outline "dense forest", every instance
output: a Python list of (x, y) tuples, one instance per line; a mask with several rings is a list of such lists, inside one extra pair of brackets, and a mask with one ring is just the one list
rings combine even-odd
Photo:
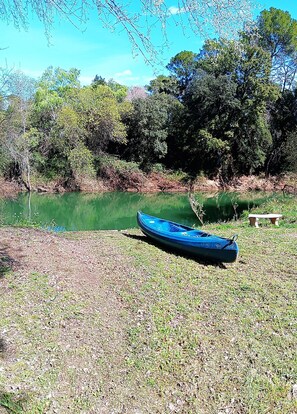
[(166, 67), (169, 74), (157, 76), (146, 88), (136, 87), (129, 88), (96, 75), (91, 85), (81, 86), (79, 80), (80, 70), (48, 67), (38, 81), (18, 71), (1, 68), (0, 77), (1, 104), (0, 111), (0, 174), (9, 179), (19, 180), (30, 191), (33, 176), (51, 180), (75, 180), (81, 177), (95, 178), (104, 175), (107, 166), (119, 161), (146, 171), (166, 169), (184, 171), (190, 178), (202, 174), (226, 181), (236, 176), (264, 173), (268, 176), (297, 170), (297, 89), (295, 78), (297, 67), (297, 21), (291, 18), (290, 13), (274, 8), (262, 11), (257, 20), (239, 33), (238, 40), (208, 39), (200, 52), (182, 51), (172, 58)]

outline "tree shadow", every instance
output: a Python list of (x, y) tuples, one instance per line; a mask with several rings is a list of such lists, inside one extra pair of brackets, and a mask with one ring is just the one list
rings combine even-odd
[(7, 249), (6, 247), (2, 247), (1, 249), (0, 247), (0, 279), (4, 277), (6, 273), (7, 273), (12, 270), (13, 266), (18, 263), (17, 262), (17, 261), (10, 256), (7, 251)]
[(0, 337), (0, 358), (3, 355), (6, 350), (7, 349), (6, 344), (3, 338)]
[(204, 259), (193, 256), (182, 252), (177, 249), (172, 248), (172, 249), (165, 246), (164, 245), (153, 240), (144, 235), (134, 235), (126, 233), (121, 233), (125, 236), (132, 239), (147, 243), (147, 244), (160, 248), (165, 252), (169, 253), (170, 254), (174, 253), (176, 256), (181, 257), (188, 259), (193, 260), (200, 264), (207, 266), (211, 266), (216, 267), (223, 269), (227, 269), (226, 265), (224, 263), (212, 261), (208, 261)]

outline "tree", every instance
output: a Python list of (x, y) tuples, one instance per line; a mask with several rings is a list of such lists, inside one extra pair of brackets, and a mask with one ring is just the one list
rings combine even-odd
[[(30, 127), (27, 114), (24, 109), (20, 98), (15, 97), (11, 97), (9, 101), (9, 105), (6, 111), (4, 120), (1, 140), (3, 149), (9, 158), (11, 175), (14, 176), (16, 172), (19, 177), (21, 177), (22, 181), (28, 190), (31, 191), (31, 174), (32, 164), (34, 161), (34, 153), (38, 146), (40, 137), (38, 131), (35, 129)], [(25, 110), (29, 110), (27, 106)]]
[(179, 85), (178, 81), (175, 76), (168, 76), (160, 75), (156, 78), (152, 80), (151, 80), (148, 86), (146, 87), (148, 91), (152, 94), (163, 93), (174, 96), (178, 96), (179, 94)]
[(269, 78), (271, 65), (269, 54), (256, 44), (249, 43), (241, 39), (237, 42), (222, 39), (207, 41), (202, 50), (194, 59), (192, 78), (186, 87), (182, 101), (184, 108), (181, 120), (178, 116), (175, 141), (184, 168), (195, 175), (200, 171), (204, 171), (210, 174), (219, 175), (223, 179), (239, 173), (250, 173), (260, 170), (264, 165), (267, 151), (272, 140), (267, 117), (267, 105), (277, 99), (279, 95), (278, 88), (272, 84)]
[(77, 179), (85, 177), (95, 177), (94, 158), (92, 152), (85, 147), (81, 142), (79, 145), (71, 150), (69, 156), (69, 160), (73, 175)]
[(263, 10), (261, 13), (257, 23), (257, 27), (259, 32), (259, 45), (270, 54), (272, 65), (271, 77), (273, 81), (279, 84), (284, 91), (287, 88), (292, 88), (295, 79), (297, 68), (297, 22), (288, 12), (271, 7), (269, 10)]
[[(51, 178), (62, 174), (76, 178), (86, 175), (93, 175), (93, 158), (107, 150), (110, 143), (124, 143), (126, 139), (126, 128), (122, 121), (124, 114), (130, 110), (131, 104), (124, 99), (127, 93), (127, 87), (119, 84), (112, 80), (104, 84), (95, 83), (90, 86), (81, 88), (78, 80), (79, 70), (75, 69), (66, 70), (59, 68), (49, 67), (41, 78), (36, 92), (30, 116), (31, 124), (40, 133), (39, 151), (40, 157), (39, 172)], [(82, 172), (85, 166), (85, 173)]]
[(234, 147), (234, 153), (237, 157), (238, 170), (243, 173), (251, 174), (262, 168), (264, 165), (267, 151), (272, 141), (267, 115), (268, 104), (275, 102), (279, 96), (279, 90), (269, 79), (271, 64), (268, 54), (260, 47), (256, 45), (244, 44), (243, 52), (237, 72), (238, 91), (237, 91), (241, 104), (241, 111), (238, 118), (238, 127), (237, 136), (238, 138)]
[(152, 163), (157, 162), (164, 158), (167, 152), (167, 145), (166, 141), (168, 134), (168, 130), (171, 111), (175, 103), (173, 99), (163, 94), (150, 96), (145, 99), (138, 99), (133, 101), (134, 108), (129, 121), (127, 150), (128, 158), (135, 161), (141, 162), (143, 168), (149, 169)]
[(297, 171), (297, 160), (296, 156), (297, 146), (297, 127), (293, 132), (289, 133), (288, 136), (285, 147), (285, 162), (283, 168), (284, 171), (292, 171), (296, 173)]
[(240, 102), (236, 95), (237, 85), (234, 81), (224, 74), (218, 76), (201, 72), (199, 76), (194, 79), (188, 89), (184, 99), (184, 103), (186, 110), (183, 123), (185, 130), (179, 134), (183, 137), (183, 148), (181, 153), (187, 151), (183, 157), (184, 161), (184, 168), (194, 176), (198, 173), (202, 171), (212, 175), (216, 175), (220, 173), (226, 176), (230, 167), (231, 157), (231, 149), (237, 123), (236, 117), (234, 115), (238, 113), (240, 108)]
[(231, 76), (236, 81), (236, 69), (241, 58), (243, 52), (241, 42), (235, 41), (230, 41), (224, 38), (217, 39), (210, 39), (206, 40), (201, 51), (197, 56), (196, 61), (196, 67), (199, 76), (199, 70), (203, 69), (202, 70), (217, 77), (223, 75)]
[(92, 87), (96, 87), (100, 85), (106, 85), (107, 83), (105, 79), (105, 78), (102, 77), (96, 74), (94, 78), (91, 83)]
[(171, 59), (169, 63), (166, 67), (171, 73), (173, 77), (177, 80), (179, 87), (179, 94), (181, 97), (184, 93), (187, 87), (195, 75), (195, 71), (197, 66), (196, 61), (196, 54), (190, 51), (182, 51), (176, 55)]
[(123, 102), (126, 97), (127, 97), (128, 87), (124, 85), (122, 85), (112, 79), (110, 79), (107, 81), (103, 78), (100, 76), (96, 75), (91, 84), (92, 88), (96, 88), (99, 86), (107, 86), (113, 91), (114, 95), (118, 102)]
[(123, 143), (126, 139), (126, 129), (121, 120), (122, 114), (122, 104), (125, 108), (125, 105), (118, 102), (116, 95), (108, 86), (100, 85), (95, 88), (91, 87), (87, 87), (77, 90), (73, 89), (71, 94), (68, 97), (68, 103), (78, 116), (79, 120), (79, 124), (83, 131), (85, 138), (86, 145), (94, 154), (98, 154), (107, 149), (109, 142)]
[(245, 21), (251, 17), (250, 12), (253, 0), (211, 0), (182, 0), (178, 2), (178, 7), (169, 7), (165, 1), (155, 0), (148, 2), (141, 1), (132, 8), (119, 1), (87, 0), (57, 0), (53, 1), (43, 0), (28, 0), (24, 2), (12, 0), (0, 0), (0, 17), (3, 21), (12, 22), (18, 28), (27, 27), (31, 16), (34, 15), (43, 23), (48, 37), (56, 16), (69, 21), (81, 30), (86, 24), (92, 10), (97, 10), (99, 23), (104, 27), (112, 31), (117, 27), (126, 33), (134, 49), (143, 55), (147, 61), (155, 57), (156, 52), (151, 39), (152, 33), (158, 23), (160, 29), (166, 39), (166, 25), (172, 21), (185, 30), (188, 26), (196, 33), (207, 35), (207, 28), (220, 34), (233, 32)]
[[(78, 126), (75, 134), (74, 120), (69, 113), (63, 111), (67, 98), (71, 94), (73, 90), (78, 90), (80, 86), (78, 79), (79, 74), (79, 70), (73, 68), (68, 71), (58, 67), (57, 68), (49, 67), (45, 71), (37, 85), (37, 88), (30, 113), (30, 120), (32, 127), (36, 128), (40, 135), (40, 139), (38, 151), (39, 155), (39, 164), (37, 168), (39, 172), (51, 178), (64, 173), (70, 174), (70, 167), (68, 157), (70, 149), (71, 149), (74, 141), (76, 144), (80, 133)], [(70, 130), (73, 135), (69, 138)]]
[(133, 86), (129, 88), (128, 89), (126, 99), (130, 102), (136, 99), (144, 99), (147, 97), (147, 93), (145, 89), (143, 87), (137, 86)]
[(31, 183), (30, 179), (31, 173), (31, 168), (34, 157), (34, 152), (38, 144), (39, 138), (38, 132), (31, 126), (29, 117), (32, 105), (32, 98), (35, 88), (36, 81), (19, 71), (11, 71), (10, 75), (7, 80), (6, 90), (8, 94), (4, 100), (4, 109), (1, 114), (1, 125), (2, 123), (1, 138), (2, 153), (6, 160), (6, 164), (13, 176), (15, 171), (21, 176), (26, 187), (31, 191)]
[(295, 91), (285, 90), (276, 102), (270, 107), (270, 128), (272, 136), (272, 142), (267, 153), (266, 164), (266, 175), (279, 173), (291, 169), (296, 170), (296, 162), (294, 162), (294, 158), (296, 158), (297, 144), (296, 140), (297, 122), (297, 89), (293, 90)]
[(55, 92), (61, 97), (65, 96), (68, 90), (80, 87), (80, 83), (78, 79), (80, 74), (79, 70), (75, 68), (72, 68), (68, 70), (65, 70), (59, 67), (54, 68), (53, 66), (49, 66), (44, 72), (39, 81), (38, 86), (40, 88)]
[(124, 101), (127, 96), (128, 88), (127, 86), (123, 85), (120, 84), (112, 79), (111, 79), (107, 82), (107, 86), (112, 90), (117, 101), (118, 102), (120, 103)]
[(9, 85), (8, 85), (11, 73), (13, 72), (13, 69), (6, 67), (0, 67), (0, 95), (2, 100), (7, 96), (9, 95)]

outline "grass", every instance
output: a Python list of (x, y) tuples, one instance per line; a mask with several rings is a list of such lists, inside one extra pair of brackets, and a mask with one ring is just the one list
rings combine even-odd
[[(235, 265), (223, 267), (200, 265), (189, 259), (166, 254), (152, 245), (125, 246), (135, 258), (137, 264), (147, 275), (146, 280), (140, 279), (134, 282), (138, 284), (133, 301), (141, 311), (141, 316), (130, 340), (134, 352), (130, 362), (134, 368), (144, 374), (148, 385), (155, 387), (158, 393), (173, 407), (179, 408), (184, 412), (200, 413), (229, 412), (255, 413), (293, 413), (297, 406), (287, 396), (296, 379), (296, 364), (294, 326), (296, 318), (296, 305), (294, 272), (296, 256), (296, 231), (267, 228), (255, 234), (255, 229), (236, 228), (239, 234), (241, 253), (240, 259)], [(230, 231), (212, 225), (217, 232), (225, 233)]]
[[(256, 208), (254, 208), (252, 212), (261, 214), (270, 213), (276, 213), (284, 215), (280, 221), (281, 227), (295, 227), (297, 222), (297, 203), (296, 197), (292, 195), (288, 195), (284, 194), (284, 195), (275, 193), (273, 197), (260, 206)], [(243, 214), (243, 218), (246, 219), (249, 213), (248, 211)]]
[(4, 407), (9, 413), (14, 414), (20, 414), (24, 412), (23, 403), (22, 398), (16, 399), (16, 397), (11, 393), (0, 393), (0, 407)]
[[(19, 277), (12, 273), (6, 274), (6, 294), (2, 299), (0, 307), (2, 318), (0, 325), (0, 332), (8, 330), (15, 339), (17, 347), (12, 347), (13, 352), (19, 355), (9, 367), (9, 372), (0, 371), (0, 386), (4, 387), (6, 382), (10, 382), (12, 376), (16, 389), (15, 393), (3, 393), (0, 397), (0, 406), (6, 407), (9, 413), (46, 413), (49, 402), (48, 394), (58, 379), (60, 364), (51, 364), (46, 368), (48, 358), (59, 360), (59, 355), (65, 351), (59, 344), (59, 331), (61, 326), (66, 326), (71, 320), (80, 318), (83, 302), (71, 293), (64, 292), (57, 295), (55, 288), (51, 285), (48, 276), (33, 272), (27, 277)], [(41, 399), (28, 385), (33, 383), (47, 391)], [(41, 368), (40, 375), (36, 375), (36, 360), (40, 360)], [(19, 393), (22, 388), (21, 396)], [(5, 360), (5, 351), (3, 356)]]
[[(1, 281), (5, 284), (5, 294), (0, 304), (0, 334), (7, 331), (11, 337), (2, 359), (8, 358), (10, 352), (15, 353), (15, 358), (5, 365), (6, 371), (0, 371), (0, 405), (9, 413), (49, 413), (59, 409), (58, 403), (65, 407), (61, 412), (81, 413), (104, 412), (158, 413), (233, 414), (297, 414), (297, 401), (291, 397), (292, 386), (297, 383), (296, 334), (296, 255), (297, 247), (296, 198), (287, 197), (276, 199), (258, 208), (258, 212), (278, 212), (284, 215), (278, 228), (263, 220), (259, 229), (249, 227), (247, 217), (239, 221), (205, 226), (205, 230), (226, 236), (237, 233), (240, 252), (238, 262), (228, 265), (212, 265), (169, 253), (152, 244), (136, 230), (121, 232), (67, 233), (51, 236), (70, 240), (77, 249), (88, 236), (89, 260), (93, 257), (92, 243), (95, 243), (96, 259), (103, 261), (108, 278), (100, 278), (101, 283), (109, 283), (106, 291), (116, 295), (120, 304), (122, 343), (117, 342), (115, 321), (111, 319), (104, 336), (103, 316), (96, 291), (84, 293), (75, 291), (69, 286), (67, 291), (54, 283), (55, 275), (36, 273), (33, 268), (27, 275), (7, 268)], [(84, 335), (74, 348), (71, 339), (73, 323), (77, 326), (76, 335)], [(104, 403), (105, 411), (92, 408), (99, 402)], [(61, 337), (67, 338), (71, 347), (67, 350)], [(120, 360), (117, 354), (120, 346), (124, 357)], [(7, 389), (7, 384), (14, 384), (13, 392)], [(81, 380), (85, 383), (85, 389), (81, 388)]]
[(297, 382), (296, 361), (296, 256), (296, 199), (290, 196), (275, 199), (261, 206), (261, 212), (276, 211), (284, 215), (280, 229), (265, 223), (261, 229), (249, 228), (246, 220), (219, 225), (207, 225), (206, 230), (228, 236), (233, 233), (239, 233), (240, 258), (236, 264), (221, 267), (200, 264), (190, 259), (169, 254), (150, 244), (139, 242), (123, 243), (127, 253), (134, 256), (136, 265), (142, 269), (142, 277), (132, 283), (138, 286), (133, 288), (134, 296), (129, 299), (141, 312), (137, 320), (137, 327), (128, 333), (133, 353), (129, 362), (139, 373), (145, 374), (147, 385), (155, 388), (173, 409), (189, 413), (241, 412), (246, 413), (297, 413), (297, 404), (288, 397), (293, 384)]

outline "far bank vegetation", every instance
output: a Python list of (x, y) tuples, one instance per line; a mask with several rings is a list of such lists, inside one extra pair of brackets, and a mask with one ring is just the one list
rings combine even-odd
[(124, 86), (96, 75), (90, 86), (80, 86), (78, 69), (47, 68), (40, 79), (35, 80), (16, 70), (1, 69), (0, 152), (0, 175), (28, 190), (77, 190), (84, 189), (98, 191), (110, 188), (125, 190), (154, 189), (154, 183), (159, 190), (180, 189), (188, 182), (200, 177), (214, 179), (223, 187), (239, 177), (252, 175), (268, 177), (297, 171), (297, 92), (295, 83), (297, 42), (297, 23), (288, 12), (271, 8), (261, 12), (253, 27), (241, 31), (238, 40), (208, 39), (200, 51), (182, 51), (172, 58), (166, 67), (168, 75), (158, 75), (146, 88)]

